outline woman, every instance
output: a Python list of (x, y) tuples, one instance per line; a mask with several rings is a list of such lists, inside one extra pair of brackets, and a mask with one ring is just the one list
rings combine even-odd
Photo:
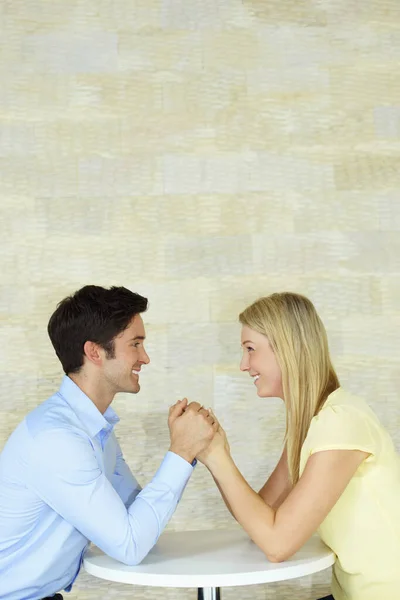
[(325, 329), (311, 301), (303, 296), (292, 293), (278, 293), (258, 300), (241, 313), (243, 357), (240, 368), (253, 378), (259, 397), (282, 397), (286, 410), (286, 433), (283, 453), (274, 471), (259, 493), (253, 491), (242, 476), (232, 459), (224, 430), (220, 428), (208, 451), (199, 457), (211, 472), (231, 513), (270, 560), (276, 562), (289, 559), (317, 530), (323, 540), (338, 556), (333, 571), (332, 600), (400, 600), (400, 461), (390, 437), (364, 400), (342, 390), (331, 362)]

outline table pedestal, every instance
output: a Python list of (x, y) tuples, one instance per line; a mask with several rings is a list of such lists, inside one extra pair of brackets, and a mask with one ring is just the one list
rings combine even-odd
[(220, 589), (219, 587), (216, 588), (212, 587), (209, 587), (205, 588), (198, 588), (198, 600), (221, 600)]

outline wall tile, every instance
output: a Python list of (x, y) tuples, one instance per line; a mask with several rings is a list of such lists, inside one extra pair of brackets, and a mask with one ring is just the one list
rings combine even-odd
[[(0, 333), (1, 377), (0, 448), (26, 413), (56, 390), (63, 374), (45, 330), (58, 301), (85, 284), (122, 285), (149, 297), (149, 311), (144, 315), (150, 364), (142, 370), (140, 395), (118, 394), (114, 406), (121, 418), (117, 432), (127, 460), (143, 485), (151, 479), (169, 445), (167, 407), (183, 396), (213, 407), (227, 431), (235, 460), (253, 487), (260, 488), (279, 459), (285, 423), (284, 408), (280, 400), (260, 400), (249, 377), (238, 369), (241, 355), (239, 313), (258, 297), (286, 289), (310, 296), (326, 325), (331, 353), (343, 386), (366, 397), (400, 449), (398, 330), (400, 314), (399, 102), (400, 6), (398, 0), (353, 1), (259, 0), (71, 0), (5, 2), (1, 20), (0, 157), (0, 226), (1, 230)], [(168, 529), (235, 527), (207, 470), (199, 464)], [(70, 599), (128, 598), (190, 600), (196, 591), (126, 586), (101, 581), (81, 572)], [(297, 580), (239, 589), (242, 600), (273, 598), (304, 600), (328, 595), (330, 571)], [(224, 600), (238, 598), (237, 588), (223, 589)]]

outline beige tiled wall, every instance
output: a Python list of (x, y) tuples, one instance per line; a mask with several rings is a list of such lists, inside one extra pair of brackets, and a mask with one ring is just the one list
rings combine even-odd
[[(0, 447), (25, 413), (57, 388), (61, 373), (46, 334), (46, 322), (57, 301), (85, 283), (122, 284), (151, 298), (146, 320), (152, 365), (145, 369), (140, 396), (116, 398), (115, 405), (122, 418), (119, 434), (127, 459), (143, 484), (151, 477), (168, 446), (165, 410), (178, 397), (185, 395), (213, 406), (228, 431), (235, 459), (252, 485), (261, 486), (279, 456), (284, 414), (280, 402), (258, 400), (248, 379), (238, 371), (239, 339), (238, 312), (259, 295), (289, 289), (310, 295), (327, 324), (332, 350), (342, 383), (366, 396), (400, 447), (399, 375), (400, 285), (400, 7), (398, 0), (182, 0), (3, 0), (1, 4), (0, 166), (1, 262), (0, 295)], [(233, 526), (208, 474), (199, 466), (169, 527), (177, 529)], [(328, 591), (329, 573), (277, 585), (225, 590), (224, 598), (306, 600)], [(113, 597), (195, 599), (195, 591), (134, 588), (104, 583), (82, 574), (70, 597), (84, 600)]]

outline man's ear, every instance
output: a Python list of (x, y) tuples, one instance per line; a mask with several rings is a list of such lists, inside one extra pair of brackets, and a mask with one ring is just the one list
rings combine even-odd
[(91, 362), (98, 366), (102, 364), (103, 359), (102, 350), (101, 346), (95, 343), (90, 341), (86, 341), (83, 348), (86, 358)]

